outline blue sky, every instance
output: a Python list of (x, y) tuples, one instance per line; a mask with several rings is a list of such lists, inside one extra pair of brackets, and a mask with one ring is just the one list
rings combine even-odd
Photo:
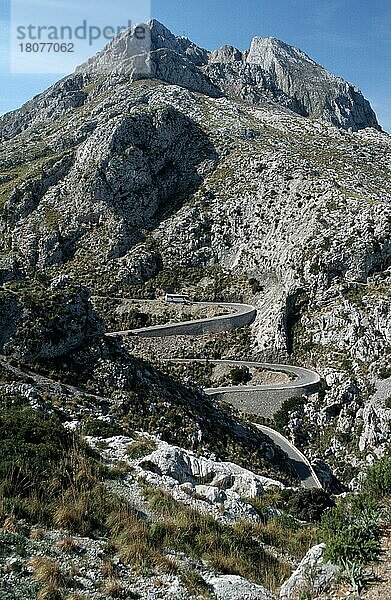
[[(242, 49), (248, 48), (253, 35), (274, 36), (300, 48), (330, 70), (357, 85), (372, 104), (384, 129), (391, 132), (391, 4), (388, 0), (242, 0), (153, 0), (151, 9), (146, 0), (13, 0), (22, 9), (25, 2), (27, 12), (33, 10), (35, 4), (41, 7), (42, 23), (50, 12), (55, 15), (59, 24), (77, 24), (85, 17), (90, 24), (122, 25), (144, 11), (162, 22), (177, 35), (185, 34), (201, 46), (212, 49), (228, 43)], [(0, 113), (14, 109), (71, 70), (67, 64), (56, 63), (59, 73), (10, 73), (10, 0), (0, 0)], [(82, 50), (83, 56), (74, 55), (75, 65), (105, 44), (102, 38), (91, 49), (86, 43)]]

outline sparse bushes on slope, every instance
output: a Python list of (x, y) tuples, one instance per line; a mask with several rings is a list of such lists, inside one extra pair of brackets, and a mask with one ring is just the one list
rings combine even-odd
[(159, 292), (178, 292), (185, 288), (190, 292), (194, 301), (215, 301), (238, 302), (243, 300), (243, 292), (249, 293), (262, 290), (260, 284), (254, 279), (249, 280), (245, 275), (237, 275), (225, 270), (219, 265), (200, 267), (183, 267), (176, 265), (166, 266), (154, 277), (141, 286), (131, 286), (126, 293), (131, 297), (136, 298), (155, 299)]
[(325, 513), (322, 517), (318, 534), (320, 540), (326, 542), (326, 558), (337, 564), (353, 562), (360, 564), (365, 564), (375, 559), (379, 555), (382, 514), (382, 509), (390, 503), (391, 491), (391, 457), (384, 457), (367, 470), (367, 476), (364, 482), (362, 492), (355, 496), (348, 496), (335, 507)]
[[(4, 518), (8, 515), (25, 520), (30, 524), (45, 526), (51, 526), (54, 522), (62, 504), (68, 499), (77, 497), (79, 522), (84, 514), (81, 508), (83, 494), (101, 479), (103, 468), (92, 456), (90, 452), (77, 437), (66, 431), (57, 417), (28, 407), (11, 407), (0, 412), (0, 510)], [(67, 510), (71, 511), (72, 503), (67, 502)]]
[(286, 431), (290, 416), (293, 411), (303, 412), (303, 408), (306, 400), (302, 397), (292, 397), (284, 401), (280, 409), (273, 415), (274, 426), (277, 430), (284, 434), (286, 433)]
[(43, 283), (37, 280), (8, 282), (4, 297), (17, 301), (20, 308), (19, 312), (9, 312), (8, 317), (10, 321), (7, 327), (10, 331), (8, 339), (1, 340), (4, 346), (1, 352), (19, 359), (30, 360), (41, 360), (63, 355), (81, 346), (83, 342), (103, 333), (103, 324), (96, 316), (90, 303), (88, 291), (80, 286), (68, 283), (58, 289), (53, 289), (49, 287), (47, 282)]
[(326, 542), (325, 559), (340, 565), (348, 561), (354, 561), (362, 564), (366, 564), (377, 557), (379, 550), (379, 512), (374, 504), (362, 505), (363, 497), (354, 497), (347, 501), (343, 502), (323, 515), (318, 532), (320, 540)]
[(156, 443), (152, 440), (140, 438), (141, 439), (136, 440), (129, 444), (126, 451), (128, 456), (133, 459), (141, 458), (153, 452), (157, 447)]
[(237, 367), (232, 367), (230, 373), (230, 377), (232, 385), (242, 385), (247, 384), (251, 377), (248, 367), (235, 366)]
[(244, 527), (239, 523), (231, 527), (219, 523), (211, 516), (201, 514), (195, 510), (181, 504), (173, 499), (169, 493), (155, 488), (145, 487), (144, 492), (152, 510), (161, 520), (155, 524), (151, 533), (153, 541), (157, 541), (162, 545), (195, 558), (204, 560), (213, 567), (224, 573), (236, 574), (274, 589), (279, 586), (290, 573), (290, 568), (265, 551), (253, 535), (251, 528)]

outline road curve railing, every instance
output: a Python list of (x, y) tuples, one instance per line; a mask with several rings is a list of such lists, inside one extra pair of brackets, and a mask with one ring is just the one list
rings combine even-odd
[(207, 395), (215, 395), (224, 393), (243, 392), (274, 390), (282, 390), (289, 389), (294, 393), (296, 389), (313, 387), (316, 389), (320, 382), (320, 376), (314, 371), (301, 367), (291, 365), (275, 363), (266, 363), (254, 361), (242, 361), (226, 359), (173, 358), (162, 359), (162, 362), (170, 362), (178, 364), (182, 364), (197, 363), (215, 365), (237, 366), (260, 369), (290, 375), (293, 379), (285, 382), (254, 385), (229, 386), (210, 388), (205, 388), (204, 391)]
[[(244, 304), (208, 302), (201, 302), (192, 304), (201, 307), (220, 307), (229, 311), (225, 314), (215, 316), (202, 319), (198, 319), (169, 324), (158, 325), (129, 330), (106, 333), (107, 336), (116, 337), (120, 336), (133, 335), (140, 337), (161, 337), (185, 335), (199, 336), (211, 333), (217, 333), (231, 330), (251, 324), (255, 320), (257, 311), (255, 307), (250, 305)], [(136, 302), (143, 302), (138, 300)]]

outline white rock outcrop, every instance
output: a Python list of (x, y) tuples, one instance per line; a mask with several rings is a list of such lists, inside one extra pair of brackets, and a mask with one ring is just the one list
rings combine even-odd
[(310, 549), (290, 578), (282, 585), (280, 592), (280, 600), (298, 600), (305, 592), (314, 593), (324, 592), (327, 591), (340, 569), (330, 563), (324, 563), (323, 557), (325, 545), (320, 544)]
[(234, 575), (222, 575), (218, 576), (204, 576), (207, 583), (213, 587), (213, 592), (217, 600), (274, 600), (275, 596), (262, 586), (250, 582), (242, 577)]
[(203, 457), (199, 457), (190, 451), (161, 442), (158, 449), (143, 459), (142, 463), (147, 463), (149, 468), (154, 467), (159, 475), (169, 476), (180, 483), (190, 482), (200, 489), (205, 490), (205, 486), (220, 490), (235, 492), (242, 497), (260, 497), (268, 487), (275, 486), (280, 489), (284, 488), (283, 484), (275, 480), (260, 476), (231, 462), (219, 462)]

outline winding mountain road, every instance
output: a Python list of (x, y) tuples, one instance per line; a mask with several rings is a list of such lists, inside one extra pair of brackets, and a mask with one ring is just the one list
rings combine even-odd
[[(105, 335), (113, 337), (131, 335), (135, 335), (139, 337), (162, 337), (182, 335), (187, 335), (198, 336), (230, 330), (250, 324), (255, 320), (257, 312), (256, 308), (250, 305), (230, 303), (202, 302), (192, 303), (198, 307), (208, 307), (221, 308), (228, 311), (226, 314), (219, 315), (211, 317), (176, 323), (158, 325), (128, 330), (108, 333)], [(138, 303), (147, 302), (151, 303), (156, 301), (142, 300), (137, 300)], [(124, 300), (135, 301), (134, 299), (123, 299)]]
[[(202, 305), (224, 307), (234, 311), (223, 315), (196, 320), (125, 331), (109, 332), (104, 335), (111, 337), (122, 337), (130, 334), (145, 337), (162, 337), (174, 335), (203, 335), (214, 332), (227, 331), (235, 329), (251, 323), (255, 320), (257, 309), (251, 305), (212, 303), (196, 303)], [(181, 364), (197, 362), (233, 366), (255, 367), (290, 374), (294, 379), (287, 382), (254, 386), (232, 386), (204, 389), (205, 393), (210, 396), (220, 396), (225, 394), (238, 395), (251, 392), (287, 390), (293, 394), (299, 390), (308, 387), (314, 389), (318, 386), (320, 379), (318, 374), (313, 371), (299, 367), (290, 365), (269, 363), (263, 363), (252, 361), (193, 359), (167, 358), (166, 361)], [(255, 423), (253, 424), (266, 435), (287, 454), (297, 473), (303, 487), (309, 489), (322, 487), (321, 483), (307, 458), (286, 438), (278, 432), (266, 426)], [(48, 385), (61, 392), (66, 391), (70, 393), (83, 393), (95, 400), (106, 402), (107, 398), (85, 392), (76, 387), (60, 383), (39, 374), (24, 370), (9, 364), (7, 357), (0, 355), (0, 365), (17, 374), (30, 377), (38, 383)]]
[[(228, 308), (231, 312), (226, 314), (207, 318), (129, 330), (105, 333), (110, 337), (121, 337), (129, 335), (135, 335), (141, 337), (162, 337), (178, 335), (190, 335), (194, 336), (232, 330), (250, 324), (256, 319), (257, 309), (253, 306), (245, 304), (209, 303), (192, 303), (198, 306), (211, 306)], [(254, 393), (259, 392), (285, 390), (294, 394), (301, 390), (310, 389), (315, 391), (319, 385), (320, 377), (316, 372), (300, 367), (289, 365), (248, 361), (168, 358), (163, 361), (181, 364), (191, 363), (195, 362), (233, 366), (257, 367), (263, 369), (291, 374), (293, 380), (281, 383), (259, 385), (255, 386), (232, 386), (204, 389), (205, 393), (210, 396)], [(307, 489), (323, 488), (315, 472), (307, 458), (286, 438), (278, 432), (268, 427), (254, 423), (257, 427), (287, 454), (294, 467), (303, 487)]]
[(267, 363), (252, 361), (243, 361), (224, 359), (184, 359), (177, 358), (173, 359), (164, 359), (164, 362), (171, 362), (181, 364), (197, 363), (218, 365), (255, 367), (263, 370), (287, 373), (293, 377), (292, 381), (278, 383), (254, 385), (217, 387), (204, 389), (204, 392), (209, 395), (213, 395), (228, 392), (238, 392), (256, 390), (271, 390), (286, 389), (293, 390), (306, 386), (318, 385), (320, 381), (320, 377), (316, 372), (300, 367), (290, 365), (274, 363)]

